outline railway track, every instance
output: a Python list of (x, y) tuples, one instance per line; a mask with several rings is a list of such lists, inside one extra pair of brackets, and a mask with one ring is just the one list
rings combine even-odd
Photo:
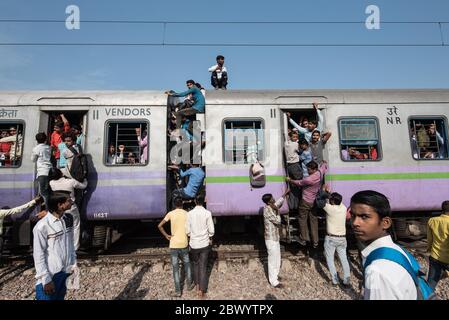
[[(170, 263), (170, 253), (166, 243), (156, 241), (152, 238), (140, 238), (138, 244), (119, 243), (112, 247), (110, 251), (93, 253), (79, 252), (77, 258), (79, 264), (112, 263), (137, 262), (166, 263)], [(240, 241), (239, 244), (219, 243), (213, 246), (210, 256), (210, 259), (214, 261), (247, 261), (251, 259), (257, 259), (264, 260), (268, 257), (264, 244), (260, 242), (255, 242), (251, 244), (245, 244)], [(300, 248), (298, 244), (281, 244), (281, 256), (283, 259), (298, 260), (305, 260), (311, 257), (320, 259), (323, 258), (322, 250), (314, 251), (309, 251), (305, 248)], [(16, 264), (33, 264), (32, 251), (18, 255), (12, 255), (4, 257), (4, 262)], [(425, 257), (426, 241), (415, 241), (413, 242), (400, 242), (398, 243), (419, 256)], [(358, 251), (351, 243), (347, 253), (354, 257), (358, 256)]]

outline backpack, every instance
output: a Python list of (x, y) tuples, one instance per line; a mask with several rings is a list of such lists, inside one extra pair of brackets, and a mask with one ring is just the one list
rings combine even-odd
[(424, 278), (425, 274), (420, 270), (420, 266), (416, 259), (406, 250), (404, 248), (400, 248), (407, 254), (408, 259), (400, 252), (395, 249), (387, 247), (382, 247), (372, 251), (366, 259), (364, 266), (364, 270), (374, 261), (379, 259), (383, 259), (391, 261), (396, 263), (402, 266), (411, 276), (415, 284), (417, 292), (417, 300), (436, 300), (437, 297), (432, 289)]
[(263, 166), (263, 165), (258, 162), (256, 162), (250, 166), (250, 183), (252, 188), (261, 188), (265, 186), (266, 182), (265, 170)]
[(88, 174), (88, 164), (86, 155), (82, 153), (82, 151), (81, 146), (78, 145), (79, 148), (81, 152), (77, 152), (75, 148), (71, 147), (68, 149), (74, 154), (71, 166), (69, 169), (70, 174), (72, 178), (76, 179), (77, 181), (82, 182), (87, 178)]
[(319, 209), (323, 209), (324, 208), (326, 204), (326, 200), (328, 197), (328, 196), (327, 192), (322, 189), (323, 183), (324, 182), (322, 176), (321, 171), (317, 171), (320, 173), (320, 187), (315, 197), (315, 199), (314, 203), (315, 207)]

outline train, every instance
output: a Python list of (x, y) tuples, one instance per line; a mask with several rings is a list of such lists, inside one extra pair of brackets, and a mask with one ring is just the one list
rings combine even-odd
[[(324, 159), (328, 162), (329, 170), (325, 178), (330, 188), (342, 194), (346, 206), (356, 191), (370, 189), (384, 193), (390, 200), (394, 214), (396, 231), (405, 236), (423, 234), (423, 220), (439, 210), (441, 203), (449, 198), (449, 160), (448, 139), (449, 89), (389, 89), (385, 90), (219, 90), (207, 91), (205, 113), (196, 115), (207, 143), (202, 153), (202, 165), (206, 173), (205, 186), (208, 208), (216, 219), (227, 219), (231, 217), (261, 217), (262, 195), (269, 192), (278, 197), (286, 188), (286, 168), (283, 150), (289, 128), (286, 112), (298, 121), (302, 115), (311, 119), (317, 116), (311, 104), (316, 101), (324, 117), (324, 131), (333, 133), (324, 150)], [(36, 144), (35, 134), (39, 132), (51, 133), (55, 116), (62, 113), (73, 122), (81, 125), (85, 139), (84, 151), (90, 159), (89, 180), (82, 211), (83, 224), (91, 242), (107, 247), (124, 224), (134, 221), (161, 219), (169, 209), (170, 196), (173, 186), (169, 181), (170, 137), (167, 133), (170, 104), (165, 93), (160, 91), (0, 91), (0, 130), (16, 127), (21, 137), (17, 160), (0, 166), (0, 205), (14, 207), (29, 201), (37, 192), (35, 180), (36, 167), (30, 160), (32, 149)], [(253, 187), (250, 182), (250, 167), (255, 158), (264, 166), (266, 181), (264, 187)], [(143, 150), (136, 141), (135, 128), (147, 132), (148, 144), (146, 158), (140, 161)], [(119, 163), (111, 163), (110, 157), (121, 145), (126, 145), (129, 159)], [(29, 222), (24, 220), (19, 231), (23, 243), (29, 242)], [(280, 213), (289, 214), (288, 206), (284, 205)], [(242, 143), (235, 143), (243, 134)], [(13, 220), (22, 221), (20, 215)]]

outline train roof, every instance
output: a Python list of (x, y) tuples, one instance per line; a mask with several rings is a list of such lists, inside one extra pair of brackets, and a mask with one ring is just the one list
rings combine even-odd
[[(375, 103), (436, 103), (449, 102), (449, 89), (368, 89), (348, 90), (342, 89), (334, 90), (325, 89), (321, 90), (206, 90), (207, 105), (233, 104), (242, 105), (286, 105), (309, 104), (314, 101), (323, 104), (352, 104)], [(166, 106), (167, 98), (163, 91), (114, 91), (0, 91), (0, 106), (59, 106), (63, 105), (82, 106), (127, 106), (131, 105), (148, 106)]]

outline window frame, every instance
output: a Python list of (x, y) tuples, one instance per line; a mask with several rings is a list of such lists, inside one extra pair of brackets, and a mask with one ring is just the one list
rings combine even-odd
[(15, 119), (11, 120), (0, 120), (0, 124), (14, 122), (18, 124), (22, 125), (22, 145), (21, 156), (20, 165), (18, 166), (8, 166), (10, 167), (4, 166), (0, 166), (0, 168), (11, 169), (17, 169), (21, 167), (23, 162), (23, 152), (25, 148), (25, 133), (26, 125), (24, 120), (20, 119), (16, 120)]
[[(148, 139), (147, 150), (148, 148), (147, 160), (147, 164), (141, 164), (140, 162), (136, 164), (107, 164), (107, 157), (109, 145), (109, 134), (108, 125), (112, 123), (126, 123), (145, 122), (147, 125), (147, 135), (150, 135), (150, 121), (146, 119), (109, 119), (105, 121), (104, 126), (105, 134), (104, 132), (103, 151), (103, 164), (107, 167), (144, 167), (150, 165), (150, 139)], [(108, 142), (105, 146), (104, 142)]]
[(410, 122), (410, 121), (415, 120), (431, 120), (435, 119), (438, 120), (443, 120), (444, 124), (445, 133), (446, 141), (444, 142), (449, 143), (449, 137), (448, 120), (446, 116), (442, 115), (436, 115), (438, 116), (430, 115), (422, 115), (424, 116), (416, 115), (412, 115), (407, 118), (407, 128), (409, 136), (410, 154), (412, 159), (416, 161), (445, 161), (449, 160), (449, 151), (448, 146), (446, 143), (446, 147), (447, 157), (445, 158), (438, 158), (434, 159), (430, 158), (414, 158), (413, 155), (413, 150), (411, 137)]
[(228, 122), (235, 121), (240, 121), (244, 122), (253, 121), (253, 122), (258, 121), (261, 123), (261, 128), (263, 131), (263, 135), (264, 147), (262, 153), (262, 159), (258, 159), (258, 161), (264, 161), (266, 157), (266, 151), (265, 144), (266, 146), (265, 140), (266, 142), (265, 131), (266, 127), (265, 126), (265, 121), (263, 118), (259, 117), (250, 117), (246, 118), (240, 117), (234, 117), (236, 118), (230, 117), (232, 118), (224, 118), (222, 121), (222, 154), (223, 152), (222, 159), (223, 163), (227, 165), (250, 165), (250, 163), (240, 163), (226, 162), (225, 138), (226, 123)]
[[(339, 136), (338, 138), (339, 148), (339, 156), (341, 160), (346, 163), (350, 163), (355, 162), (359, 163), (372, 162), (379, 162), (383, 160), (383, 155), (382, 142), (379, 117), (375, 116), (344, 116), (337, 119), (338, 132)], [(377, 148), (378, 157), (376, 160), (370, 159), (363, 160), (355, 159), (345, 160), (342, 156), (342, 135), (340, 122), (343, 120), (366, 120), (375, 120), (376, 124), (377, 136), (378, 141)]]

